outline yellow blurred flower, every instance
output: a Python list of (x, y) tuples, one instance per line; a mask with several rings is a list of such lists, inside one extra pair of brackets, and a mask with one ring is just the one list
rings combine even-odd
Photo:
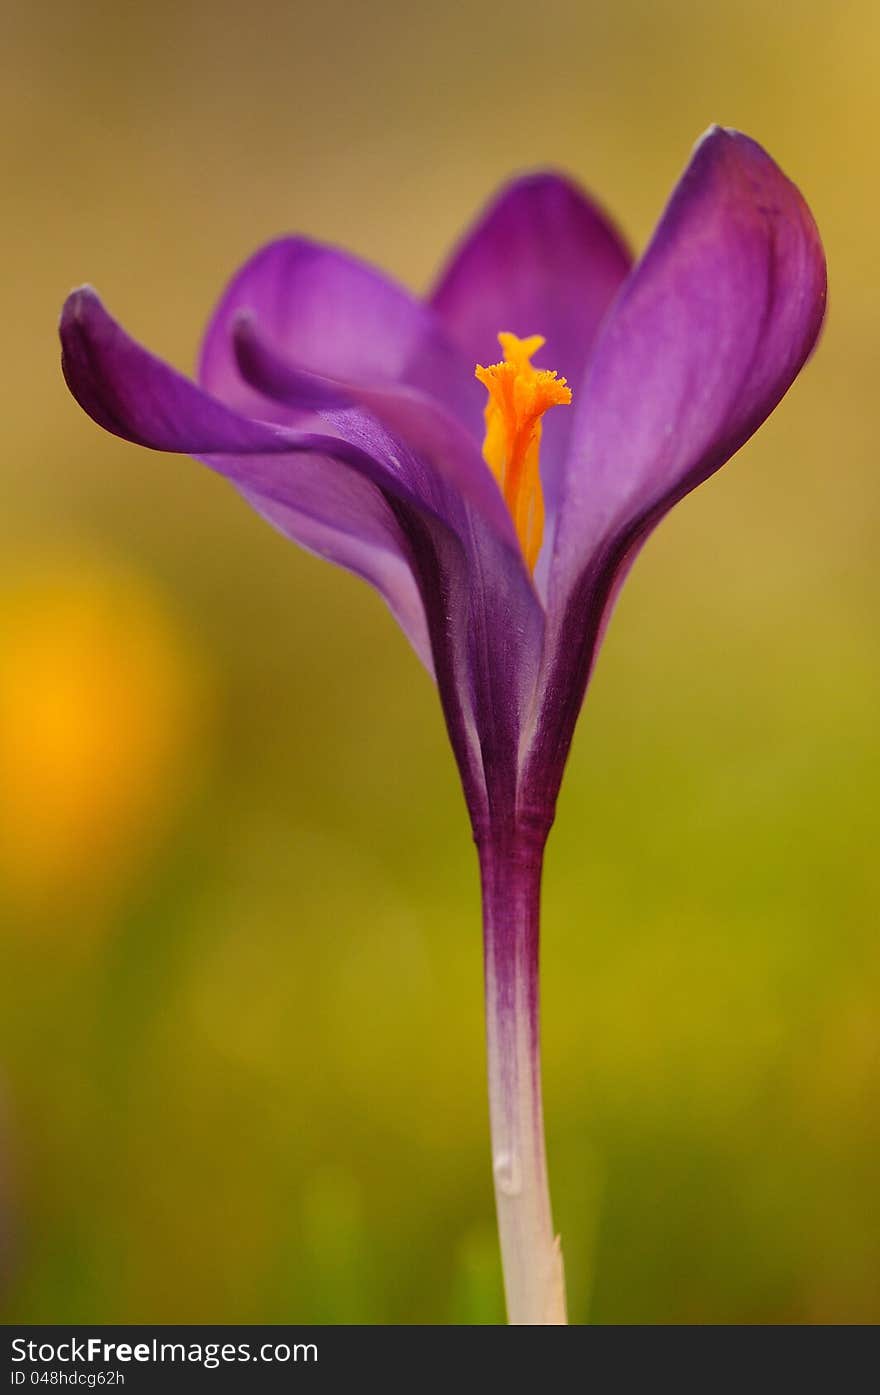
[(53, 557), (0, 580), (0, 885), (13, 906), (32, 909), (70, 907), (117, 888), (132, 873), (159, 836), (192, 779), (204, 714), (203, 689), (198, 662), (173, 618), (146, 579), (112, 567)]

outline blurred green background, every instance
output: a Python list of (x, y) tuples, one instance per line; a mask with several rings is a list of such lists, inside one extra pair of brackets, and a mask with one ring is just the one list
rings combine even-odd
[(543, 976), (547, 1126), (556, 1220), (563, 1237), (573, 1320), (612, 1322), (855, 1322), (880, 1320), (880, 1029), (877, 471), (878, 187), (866, 164), (877, 133), (880, 12), (872, 0), (722, 6), (646, 0), (417, 4), (58, 3), (7, 6), (0, 101), (6, 174), (0, 566), (0, 1189), (3, 1314), (7, 1321), (496, 1322), (502, 1314), (489, 1170), (476, 862), (434, 691), (379, 601), (360, 583), (295, 550), (198, 464), (131, 448), (94, 428), (65, 393), (54, 325), (65, 292), (91, 279), (134, 334), (186, 369), (224, 279), (261, 241), (291, 229), (346, 245), (422, 289), (461, 228), (503, 177), (547, 162), (568, 169), (598, 194), (640, 248), (700, 132), (714, 119), (757, 136), (804, 189), (826, 241), (831, 271), (830, 317), (821, 351), (760, 436), (665, 523), (634, 571), (610, 630), (570, 763), (546, 868)]

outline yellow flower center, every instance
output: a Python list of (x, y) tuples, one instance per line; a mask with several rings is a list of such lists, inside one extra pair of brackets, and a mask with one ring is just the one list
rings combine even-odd
[(477, 366), (474, 374), (489, 392), (484, 414), (486, 429), (482, 455), (496, 477), (513, 520), (527, 565), (533, 573), (543, 538), (544, 508), (539, 463), (543, 415), (551, 406), (571, 404), (571, 392), (564, 378), (558, 378), (556, 372), (534, 368), (530, 359), (546, 343), (542, 336), (534, 335), (522, 340), (512, 333), (502, 332), (497, 336), (504, 355), (503, 361), (489, 367)]

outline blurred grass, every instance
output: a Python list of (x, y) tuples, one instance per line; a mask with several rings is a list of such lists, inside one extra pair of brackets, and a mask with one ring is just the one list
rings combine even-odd
[[(95, 0), (74, 12), (56, 3), (12, 9), (0, 95), (12, 191), (7, 218), (6, 467), (0, 474), (4, 659), (35, 692), (14, 718), (39, 746), (39, 705), (72, 671), (87, 700), (70, 740), (136, 774), (146, 711), (153, 785), (91, 782), (44, 833), (45, 874), (28, 890), (11, 859), (0, 899), (0, 1202), (6, 1321), (497, 1321), (501, 1313), (488, 1161), (475, 865), (435, 696), (387, 615), (363, 586), (290, 548), (198, 465), (129, 448), (94, 429), (68, 399), (57, 368), (54, 319), (69, 286), (92, 278), (135, 334), (186, 367), (209, 306), (238, 259), (285, 227), (342, 242), (422, 287), (457, 232), (500, 178), (537, 162), (566, 166), (598, 192), (634, 239), (643, 243), (693, 140), (712, 119), (738, 125), (766, 143), (810, 199), (830, 252), (832, 309), (822, 350), (772, 421), (727, 469), (679, 509), (652, 541), (623, 595), (584, 714), (549, 851), (545, 903), (545, 1066), (551, 1171), (575, 1318), (608, 1321), (878, 1321), (880, 1230), (875, 1223), (880, 1114), (880, 956), (875, 805), (880, 771), (875, 366), (880, 305), (874, 232), (879, 194), (865, 175), (863, 146), (877, 122), (878, 10), (865, 0), (782, 9), (637, 3), (419, 7), (263, 6), (259, 20), (231, 4), (118, 8)], [(36, 571), (72, 602), (40, 608), (24, 581)], [(21, 833), (21, 806), (9, 779), (0, 788), (0, 823)], [(135, 665), (122, 590), (149, 619)], [(102, 665), (71, 645), (87, 612)], [(43, 667), (25, 671), (12, 637), (25, 629)], [(131, 743), (108, 747), (101, 703)], [(87, 581), (107, 598), (97, 609), (76, 601)], [(94, 835), (99, 788), (108, 842)], [(5, 749), (23, 749), (6, 716)]]

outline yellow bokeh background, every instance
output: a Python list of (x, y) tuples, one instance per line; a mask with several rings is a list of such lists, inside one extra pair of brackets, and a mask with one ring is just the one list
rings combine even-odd
[(30, 563), (13, 555), (4, 586), (0, 582), (0, 791), (0, 870), (5, 891), (17, 909), (56, 908), (59, 934), (74, 902), (85, 903), (94, 924), (94, 896), (101, 902), (142, 859), (166, 813), (192, 779), (196, 713), (204, 719), (197, 662), (156, 597), (139, 576), (136, 580), (106, 565), (96, 566), (92, 556), (37, 555)]
[(716, 120), (758, 137), (805, 191), (829, 251), (831, 309), (821, 351), (755, 441), (667, 520), (638, 563), (614, 617), (575, 744), (548, 856), (544, 918), (545, 1069), (551, 1176), (577, 1322), (876, 1322), (880, 1317), (880, 955), (876, 801), (880, 786), (876, 398), (880, 312), (874, 175), (880, 12), (869, 0), (711, 6), (681, 0), (411, 5), (168, 3), (15, 4), (5, 26), (0, 95), (5, 169), (4, 466), (0, 475), (0, 1293), (6, 1321), (496, 1322), (502, 1313), (488, 1161), (476, 866), (435, 693), (382, 606), (360, 583), (295, 550), (198, 464), (130, 447), (95, 428), (69, 398), (59, 372), (55, 325), (64, 294), (89, 279), (137, 338), (189, 369), (208, 311), (231, 270), (261, 242), (290, 229), (345, 245), (423, 290), (455, 236), (502, 178), (545, 163), (569, 170), (596, 193), (641, 248), (700, 131)]

